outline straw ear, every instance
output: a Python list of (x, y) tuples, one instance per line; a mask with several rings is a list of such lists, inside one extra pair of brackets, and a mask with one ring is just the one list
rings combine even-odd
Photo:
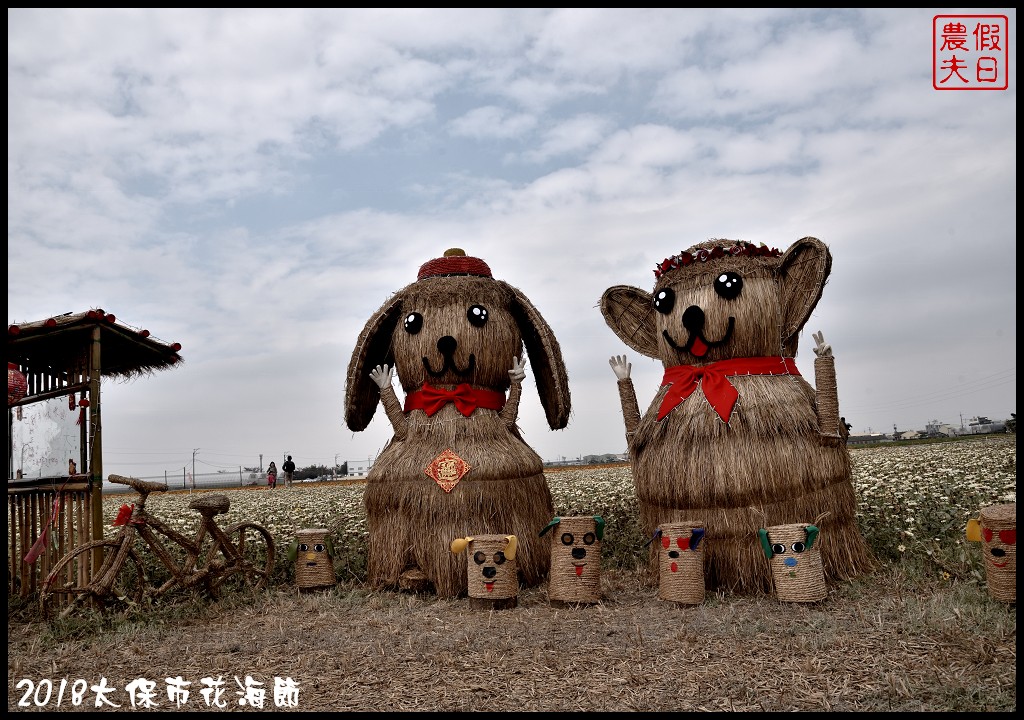
[(333, 543), (328, 536), (325, 541), (325, 545), (328, 556), (334, 558), (334, 550)]
[(689, 549), (695, 552), (700, 542), (704, 539), (706, 530), (703, 528), (692, 528), (691, 535)]
[(654, 532), (652, 536), (644, 545), (644, 548), (648, 546), (662, 535), (662, 530), (659, 526)]
[(621, 341), (636, 351), (648, 357), (659, 359), (657, 340), (657, 327), (651, 294), (638, 288), (624, 285), (618, 285), (607, 289), (603, 294), (600, 303), (601, 311), (606, 323)]
[(555, 516), (541, 531), (538, 536), (542, 536), (548, 532), (551, 528), (557, 526), (560, 522), (560, 517)]
[(462, 538), (457, 538), (452, 541), (450, 545), (450, 549), (452, 553), (457, 554), (462, 552), (467, 548), (469, 543), (472, 542), (473, 538), (469, 536)]
[(982, 540), (981, 525), (978, 519), (972, 518), (968, 520), (966, 528), (966, 540), (973, 542), (981, 542)]
[(508, 560), (514, 560), (516, 556), (518, 542), (515, 535), (509, 535), (507, 538), (507, 544), (504, 553)]
[(811, 549), (818, 538), (819, 532), (819, 528), (814, 525), (808, 525), (806, 528), (806, 535), (807, 539), (806, 544), (806, 549)]
[(345, 422), (352, 431), (361, 431), (369, 425), (380, 399), (380, 389), (369, 377), (370, 370), (377, 365), (387, 365), (394, 367), (394, 354), (392, 346), (392, 336), (400, 316), (403, 293), (397, 293), (371, 317), (357, 339), (348, 368), (346, 383)]
[(541, 402), (551, 429), (562, 429), (566, 427), (571, 409), (570, 393), (567, 373), (559, 345), (551, 328), (538, 311), (520, 290), (502, 281), (496, 281), (502, 284), (511, 292), (512, 298), (509, 309), (520, 331), (534, 374)]
[(797, 241), (783, 254), (778, 272), (782, 317), (781, 338), (785, 351), (792, 356), (796, 354), (798, 334), (819, 301), (831, 270), (832, 256), (826, 245), (816, 238), (806, 237)]
[(291, 541), (288, 547), (287, 557), (290, 562), (294, 562), (297, 560), (298, 548), (298, 539), (296, 538)]
[(768, 559), (772, 559), (774, 555), (768, 535), (767, 530), (762, 528), (758, 532), (763, 552)]
[(599, 541), (603, 540), (603, 536), (605, 528), (605, 523), (604, 518), (598, 515), (594, 515), (595, 526), (595, 530), (597, 538)]

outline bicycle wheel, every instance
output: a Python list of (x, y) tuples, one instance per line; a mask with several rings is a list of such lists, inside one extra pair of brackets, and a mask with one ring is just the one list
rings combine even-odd
[(91, 608), (106, 612), (123, 612), (140, 606), (145, 596), (147, 585), (143, 564), (135, 550), (130, 548), (109, 592), (86, 580), (91, 577), (98, 577), (98, 573), (91, 576), (88, 570), (91, 566), (94, 551), (98, 549), (103, 552), (102, 571), (112, 561), (120, 546), (120, 542), (115, 540), (100, 540), (87, 543), (77, 548), (60, 560), (47, 576), (40, 589), (40, 605), (43, 616), (47, 621), (62, 619)]
[(266, 587), (273, 571), (275, 560), (275, 548), (273, 538), (270, 532), (260, 524), (252, 522), (241, 522), (228, 527), (225, 532), (231, 540), (232, 546), (242, 556), (238, 564), (229, 563), (222, 573), (212, 579), (210, 587), (214, 597), (221, 597), (224, 592), (235, 592), (245, 590), (259, 590)]

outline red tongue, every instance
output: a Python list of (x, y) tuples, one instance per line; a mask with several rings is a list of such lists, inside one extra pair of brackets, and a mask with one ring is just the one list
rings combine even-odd
[(578, 577), (582, 576), (583, 572), (583, 567), (578, 565), (575, 569), (576, 574)]
[(692, 354), (698, 357), (703, 357), (708, 350), (708, 346), (697, 336), (692, 344), (691, 351)]
[(485, 582), (485, 587), (488, 593), (489, 592), (493, 592), (493, 588), (494, 584), (493, 582)]

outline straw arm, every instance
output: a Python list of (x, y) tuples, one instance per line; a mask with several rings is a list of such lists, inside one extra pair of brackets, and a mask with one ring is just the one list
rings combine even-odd
[(499, 415), (505, 424), (510, 428), (514, 426), (517, 419), (519, 406), (522, 393), (522, 382), (514, 379), (511, 384), (508, 398)]
[(407, 436), (407, 422), (405, 414), (394, 390), (392, 386), (388, 383), (381, 391), (381, 401), (387, 415), (395, 431), (395, 439), (400, 440), (405, 440)]
[(626, 429), (626, 434), (627, 446), (631, 445), (632, 440), (641, 419), (638, 402), (635, 392), (634, 384), (630, 378), (625, 378), (617, 381), (622, 411)]
[(836, 438), (840, 437), (837, 387), (834, 356), (829, 355), (815, 357), (816, 407), (820, 432), (822, 436), (829, 438)]

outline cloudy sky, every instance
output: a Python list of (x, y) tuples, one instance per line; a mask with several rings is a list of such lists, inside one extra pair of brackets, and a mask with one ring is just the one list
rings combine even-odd
[[(152, 477), (191, 466), (194, 449), (197, 473), (255, 465), (292, 453), (299, 466), (374, 458), (392, 434), (382, 409), (364, 432), (353, 432), (343, 424), (344, 381), (354, 342), (370, 316), (428, 260), (455, 246), (487, 261), (495, 276), (524, 291), (552, 327), (564, 353), (573, 411), (564, 431), (546, 426), (529, 364), (519, 423), (526, 440), (546, 460), (626, 450), (611, 354), (629, 355), (642, 409), (656, 393), (662, 366), (628, 349), (605, 324), (598, 305), (603, 290), (623, 283), (651, 290), (655, 263), (706, 238), (743, 239), (784, 249), (805, 235), (822, 239), (833, 253), (833, 273), (803, 335), (797, 366), (813, 382), (813, 331), (834, 346), (841, 412), (858, 432), (918, 429), (935, 419), (958, 426), (981, 414), (1001, 421), (1016, 411), (1016, 53), (1009, 44), (1008, 91), (933, 90), (932, 10), (714, 10), (573, 8), (436, 10), (8, 9), (8, 320), (15, 324), (99, 307), (165, 341), (182, 343), (183, 364), (171, 371), (103, 387), (105, 472)], [(1003, 14), (1016, 38), (1015, 9), (941, 10), (945, 14)]]

